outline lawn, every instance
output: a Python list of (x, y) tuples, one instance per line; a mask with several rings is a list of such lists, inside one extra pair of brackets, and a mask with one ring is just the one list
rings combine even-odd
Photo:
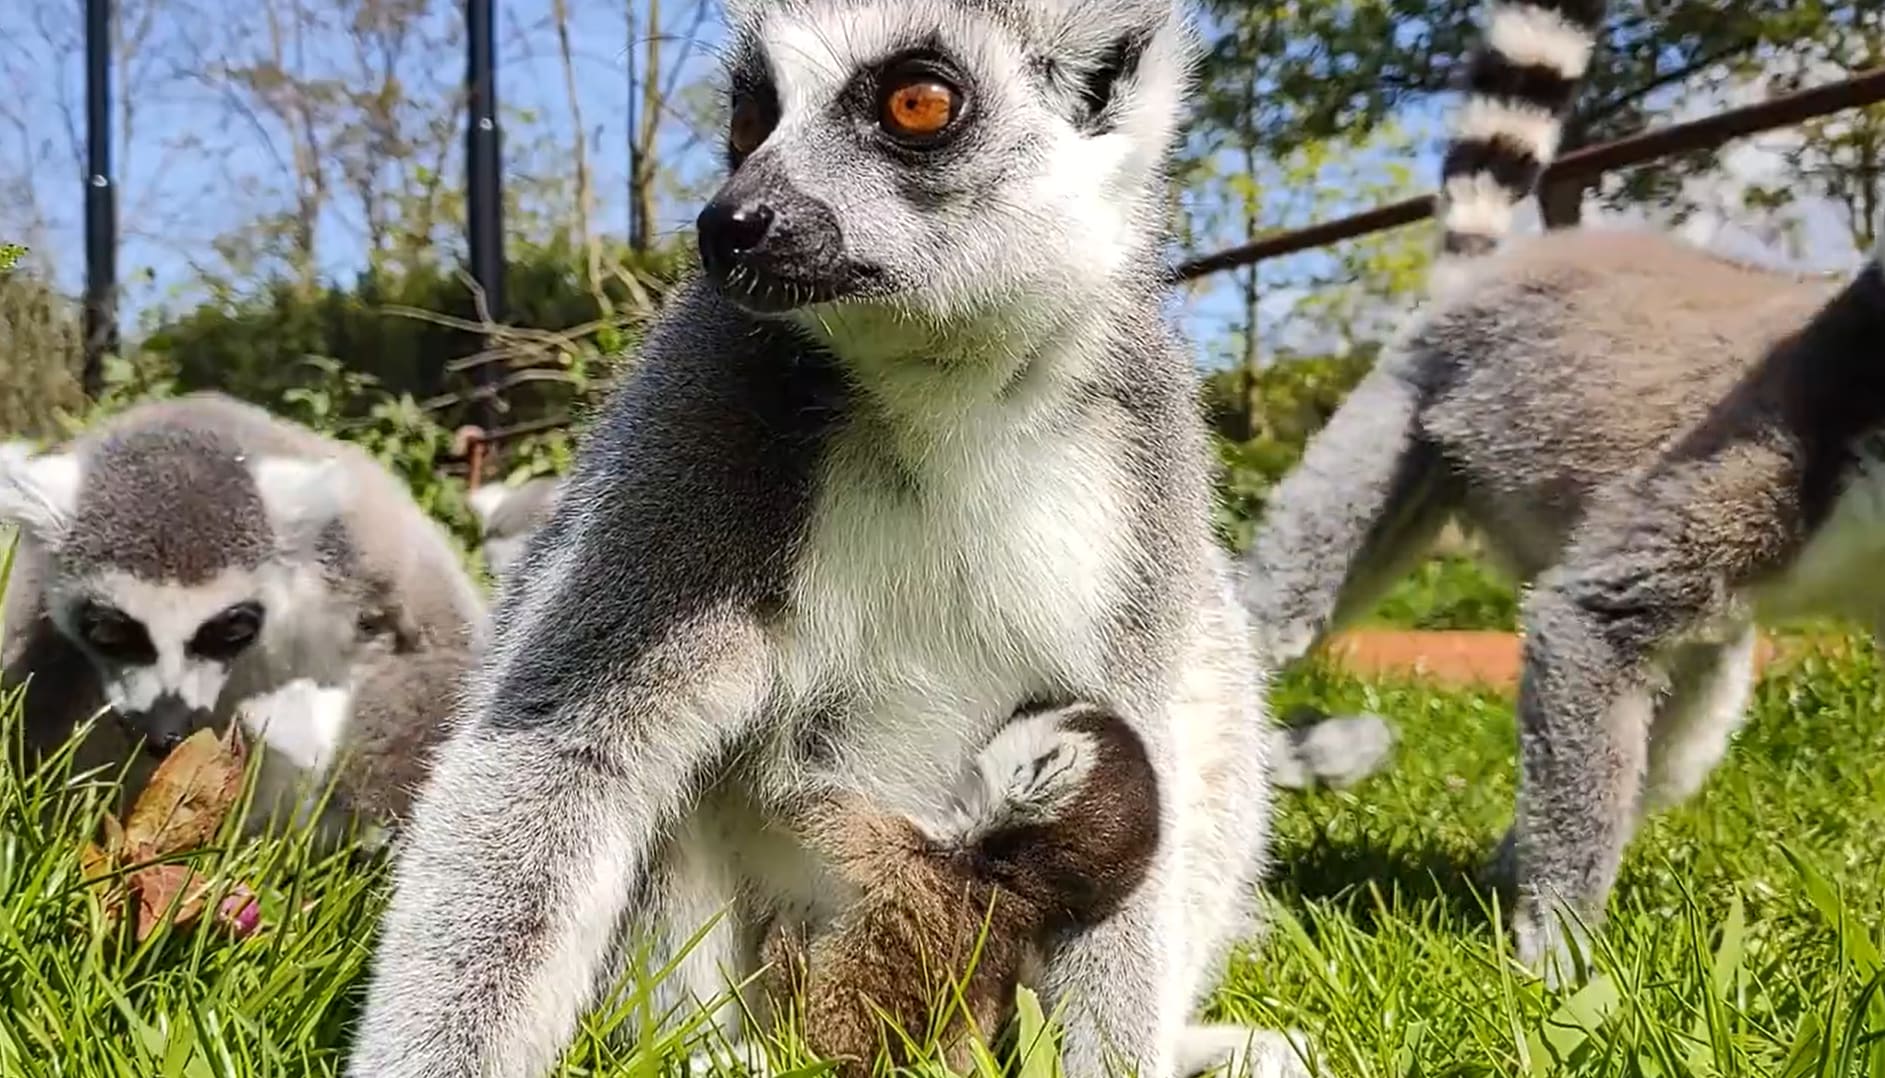
[[(1308, 1031), (1332, 1074), (1885, 1075), (1885, 1000), (1879, 992), (1885, 826), (1885, 723), (1874, 722), (1885, 681), (1868, 645), (1858, 641), (1843, 655), (1813, 656), (1764, 680), (1751, 720), (1727, 763), (1695, 803), (1648, 824), (1629, 855), (1597, 981), (1577, 994), (1548, 995), (1509, 966), (1493, 900), (1479, 896), (1472, 879), (1510, 816), (1513, 784), (1511, 700), (1499, 696), (1432, 692), (1415, 685), (1365, 684), (1319, 668), (1295, 672), (1274, 688), (1278, 712), (1300, 702), (1393, 715), (1404, 738), (1393, 769), (1351, 790), (1285, 796), (1280, 803), (1269, 938), (1233, 962), (1214, 1006), (1220, 1016)], [(107, 788), (52, 766), (31, 775), (0, 771), (0, 1076), (170, 1076), (334, 1074), (360, 992), (385, 873), (346, 852), (322, 856), (293, 834), (205, 851), (195, 862), (208, 876), (245, 881), (264, 895), (264, 930), (239, 941), (210, 926), (161, 932), (140, 946), (126, 928), (108, 929), (78, 861), (82, 843), (96, 834)], [(567, 1074), (640, 1075), (675, 1071), (676, 1043), (613, 1050), (597, 1034), (611, 1022), (646, 1018), (631, 990), (573, 1051)], [(16, 737), (14, 710), (0, 702), (0, 722)]]

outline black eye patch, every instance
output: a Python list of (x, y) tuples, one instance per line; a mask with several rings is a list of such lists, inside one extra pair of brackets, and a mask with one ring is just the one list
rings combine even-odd
[(228, 608), (203, 623), (189, 643), (188, 650), (191, 654), (204, 658), (224, 662), (234, 659), (254, 643), (259, 634), (264, 618), (263, 608), (255, 602), (242, 602)]
[(156, 662), (156, 652), (146, 629), (140, 622), (110, 605), (88, 600), (77, 610), (74, 621), (78, 634), (87, 646), (109, 660), (130, 665), (146, 665)]

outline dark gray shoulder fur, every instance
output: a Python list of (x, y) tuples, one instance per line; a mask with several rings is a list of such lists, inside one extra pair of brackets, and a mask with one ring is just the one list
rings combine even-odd
[[(532, 635), (497, 649), (514, 657), (513, 673), (495, 687), (504, 704), (483, 711), (497, 721), (529, 725), (546, 720), (595, 672), (635, 661), (679, 625), (730, 606), (761, 614), (784, 603), (796, 549), (805, 529), (819, 461), (830, 431), (845, 412), (849, 393), (831, 358), (786, 326), (749, 317), (697, 282), (678, 289), (649, 335), (637, 364), (612, 396), (581, 449), (557, 508), (535, 537), (496, 610), (500, 639), (512, 629)], [(544, 600), (559, 613), (554, 621), (512, 625), (523, 605)], [(568, 560), (553, 578), (537, 579), (559, 551)], [(533, 596), (543, 586), (572, 592), (561, 596)]]

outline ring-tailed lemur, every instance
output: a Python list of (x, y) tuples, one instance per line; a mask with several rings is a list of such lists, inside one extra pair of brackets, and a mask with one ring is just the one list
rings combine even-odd
[[(27, 681), (27, 746), (37, 752), (66, 740), (77, 725), (109, 705), (114, 721), (99, 722), (78, 752), (81, 766), (132, 764), (125, 795), (134, 795), (160, 756), (201, 726), (219, 726), (238, 716), (265, 743), (264, 778), (314, 780), (353, 746), (423, 742), (405, 729), (435, 726), (445, 718), (452, 685), (400, 688), (406, 678), (463, 667), (482, 627), (483, 601), (441, 529), (422, 513), (403, 486), (365, 453), (218, 394), (196, 394), (132, 407), (54, 451), (36, 455), (20, 444), (0, 447), (0, 521), (18, 526), (23, 539), (5, 600), (5, 682)], [(374, 804), (397, 804), (396, 791), (360, 791)], [(257, 806), (268, 805), (285, 789), (261, 791)], [(364, 765), (390, 774), (392, 761)]]
[(878, 808), (863, 798), (839, 794), (815, 800), (792, 821), (796, 830), (861, 896), (820, 932), (781, 917), (770, 927), (763, 950), (772, 1002), (799, 1010), (805, 1043), (851, 1078), (867, 1076), (883, 1044), (904, 1064), (901, 1034), (921, 1041), (939, 1012), (950, 1015), (937, 1043), (957, 1074), (970, 1070), (970, 1034), (994, 1039), (1012, 1008), (1016, 986), (1058, 934), (1111, 916), (1143, 880), (1160, 837), (1157, 777), (1131, 725), (1100, 707), (1076, 704), (1018, 717), (978, 755), (961, 782), (960, 806), (936, 824)]
[[(1244, 599), (1274, 659), (1298, 656), (1332, 625), (1365, 608), (1451, 514), (1467, 518), (1530, 590), (1524, 605), (1524, 664), (1519, 705), (1521, 782), (1517, 819), (1501, 857), (1520, 889), (1515, 924), (1522, 957), (1536, 967), (1568, 950), (1565, 923), (1596, 924), (1640, 814), (1693, 794), (1723, 755), (1750, 694), (1755, 620), (1807, 612), (1847, 612), (1875, 621), (1885, 612), (1885, 593), (1869, 585), (1885, 552), (1885, 468), (1879, 452), (1885, 417), (1885, 250), (1842, 286), (1750, 269), (1653, 235), (1568, 230), (1522, 241), (1469, 265), (1357, 388), (1280, 486), (1249, 561)], [(1502, 151), (1550, 143), (1534, 123), (1523, 140), (1461, 127), (1479, 141), (1488, 179), (1465, 187), (1515, 201), (1536, 169), (1498, 164)], [(1492, 207), (1473, 230), (1490, 241), (1507, 216)], [(1500, 18), (1538, 19), (1539, 5), (1498, 5)], [(1559, 13), (1587, 28), (1598, 18), (1595, 4)], [(1501, 59), (1498, 34), (1481, 64), (1519, 66)], [(1475, 159), (1465, 136), (1448, 161)], [(1550, 51), (1581, 58), (1569, 35)], [(1455, 243), (1459, 255), (1486, 244)]]
[(481, 524), (480, 547), (492, 576), (499, 579), (506, 578), (523, 551), (529, 537), (547, 521), (561, 489), (560, 480), (549, 477), (536, 477), (515, 485), (496, 483), (482, 485), (470, 497), (471, 505)]
[[(1144, 883), (1111, 919), (1055, 943), (1037, 982), (1050, 1005), (1066, 1002), (1065, 1068), (1076, 1078), (1097, 1078), (1114, 1055), (1153, 1078), (1224, 1061), (1245, 1039), (1190, 1020), (1228, 947), (1250, 927), (1269, 818), (1262, 686), (1209, 515), (1209, 462), (1192, 364), (1163, 314), (1166, 164), (1184, 98), (1192, 33), (1175, 0), (797, 0), (736, 6), (728, 39), (730, 175), (698, 218), (704, 277), (677, 288), (585, 442), (558, 506), (502, 592), (487, 659), (413, 814), (349, 1071), (358, 1076), (543, 1073), (615, 969), (617, 929), (649, 934), (659, 964), (724, 909), (659, 990), (656, 1004), (711, 999), (758, 968), (758, 927), (782, 912), (819, 924), (845, 903), (847, 888), (775, 822), (805, 792), (833, 782), (893, 811), (920, 814), (946, 800), (952, 776), (1025, 699), (1082, 698), (1131, 722), (1160, 778), (1161, 836)], [(730, 1002), (715, 1017), (736, 1037), (742, 1008)]]

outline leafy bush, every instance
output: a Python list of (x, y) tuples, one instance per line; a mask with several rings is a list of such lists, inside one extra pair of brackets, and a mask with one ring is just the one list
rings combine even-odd
[(76, 307), (19, 262), (25, 251), (17, 246), (0, 247), (0, 437), (38, 438), (56, 434), (58, 412), (83, 407), (80, 379), (82, 360), (80, 321)]

